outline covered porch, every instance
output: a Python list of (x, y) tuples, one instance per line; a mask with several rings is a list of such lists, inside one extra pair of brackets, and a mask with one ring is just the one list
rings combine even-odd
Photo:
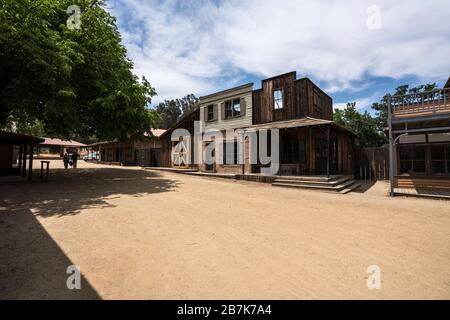
[[(278, 176), (300, 176), (304, 175), (309, 176), (324, 176), (329, 177), (333, 175), (353, 175), (353, 152), (354, 134), (332, 121), (307, 117), (300, 119), (276, 122), (253, 126), (248, 129), (257, 131), (279, 129), (279, 158), (280, 166)], [(261, 172), (262, 165), (259, 163), (246, 168), (245, 173), (249, 173), (256, 174)], [(268, 150), (270, 150), (270, 138), (268, 144)]]

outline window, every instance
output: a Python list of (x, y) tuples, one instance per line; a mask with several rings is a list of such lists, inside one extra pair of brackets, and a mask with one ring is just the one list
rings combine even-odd
[(233, 117), (233, 113), (232, 102), (230, 101), (225, 101), (225, 117), (226, 119), (232, 117)]
[(432, 173), (435, 174), (450, 174), (450, 146), (447, 146), (440, 145), (436, 146), (431, 146), (431, 161)]
[(274, 109), (278, 110), (283, 108), (283, 103), (282, 90), (280, 89), (276, 89), (278, 90), (274, 90), (273, 94), (274, 102)]
[(207, 108), (207, 121), (210, 121), (214, 120), (215, 116), (214, 118), (214, 105), (208, 105)]
[(237, 99), (233, 100), (233, 116), (239, 116), (241, 113), (240, 99)]
[(400, 146), (400, 171), (403, 175), (403, 173), (426, 173), (426, 146)]
[(223, 153), (224, 159), (223, 163), (229, 165), (234, 165), (238, 164), (238, 142), (234, 140), (234, 143), (229, 143), (231, 142), (224, 141), (223, 148), (224, 148), (224, 152)]
[(237, 117), (241, 115), (241, 106), (240, 99), (233, 99), (235, 100), (231, 100), (225, 101), (225, 119), (231, 118), (233, 117)]

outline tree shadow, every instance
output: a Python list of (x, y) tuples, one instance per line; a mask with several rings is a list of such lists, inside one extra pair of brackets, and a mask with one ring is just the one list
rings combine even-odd
[(37, 215), (45, 217), (71, 215), (80, 213), (83, 209), (94, 208), (104, 208), (115, 207), (108, 201), (123, 195), (138, 197), (150, 194), (174, 191), (180, 183), (179, 181), (165, 178), (158, 172), (151, 172), (139, 169), (121, 168), (108, 168), (101, 167), (71, 170), (59, 169), (53, 169), (48, 182), (42, 182), (37, 178), (38, 172), (35, 172), (33, 181), (28, 183), (20, 182), (5, 183), (0, 185), (0, 206), (4, 207), (11, 212), (19, 211), (25, 209), (31, 209)]
[(81, 290), (69, 290), (66, 283), (68, 276), (67, 267), (74, 264), (52, 238), (38, 220), (37, 216), (44, 218), (79, 214), (82, 210), (92, 208), (110, 208), (115, 206), (109, 200), (123, 196), (141, 197), (150, 194), (175, 191), (180, 181), (165, 178), (159, 173), (137, 169), (114, 167), (100, 167), (71, 170), (53, 169), (48, 182), (39, 181), (39, 171), (34, 172), (33, 182), (19, 181), (0, 183), (0, 299), (100, 299), (99, 295), (88, 281), (82, 276), (81, 281)]
[(76, 299), (89, 300), (101, 298), (85, 277), (81, 274), (81, 289), (68, 290), (67, 279), (71, 274), (67, 274), (67, 268), (74, 264), (66, 255), (38, 221), (31, 211), (26, 209), (12, 213), (5, 213), (4, 209), (0, 213), (0, 299)]

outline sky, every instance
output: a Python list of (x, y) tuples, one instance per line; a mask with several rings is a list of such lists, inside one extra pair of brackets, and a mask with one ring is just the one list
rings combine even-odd
[(297, 71), (297, 78), (308, 77), (332, 97), (335, 108), (343, 108), (347, 102), (357, 102), (357, 108), (361, 111), (370, 110), (371, 104), (379, 100), (385, 93), (394, 91), (397, 86), (405, 84), (414, 85), (435, 82), (442, 87), (450, 75), (450, 11), (447, 0), (370, 0), (213, 0), (209, 1), (191, 0), (108, 0), (107, 8), (117, 19), (117, 24), (129, 57), (134, 63), (134, 73), (140, 77), (144, 75), (159, 94), (152, 100), (153, 104), (169, 99), (180, 98), (190, 93), (200, 96), (254, 81), (254, 89), (259, 88), (263, 79), (292, 71)]

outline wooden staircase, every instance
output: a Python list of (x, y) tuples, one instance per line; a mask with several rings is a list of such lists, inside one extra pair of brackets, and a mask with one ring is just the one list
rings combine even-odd
[(352, 176), (338, 175), (328, 177), (324, 176), (298, 176), (280, 177), (276, 179), (271, 185), (279, 187), (298, 188), (305, 189), (318, 190), (337, 193), (344, 194), (351, 192), (360, 187), (360, 184), (355, 181)]

